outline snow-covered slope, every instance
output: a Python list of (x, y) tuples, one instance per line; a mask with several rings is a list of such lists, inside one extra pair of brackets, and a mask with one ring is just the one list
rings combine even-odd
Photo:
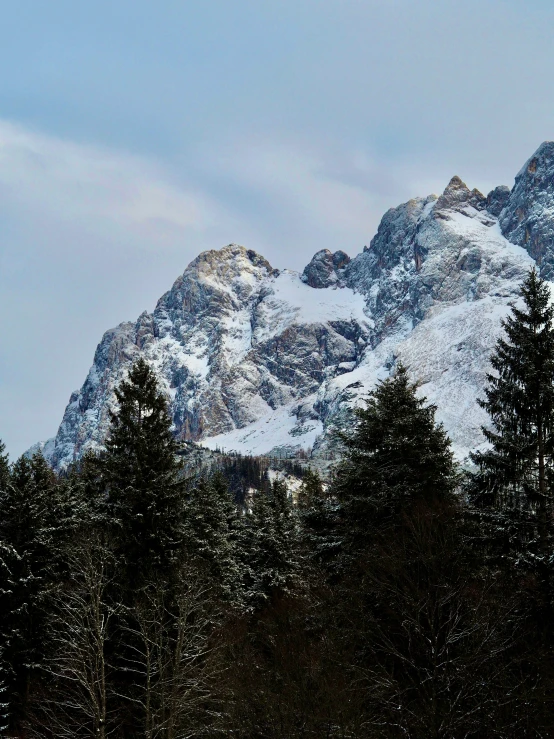
[[(461, 458), (482, 442), (480, 427), (487, 420), (475, 401), (483, 387), (488, 359), (522, 279), (535, 262), (525, 247), (537, 258), (549, 278), (554, 249), (548, 236), (554, 225), (554, 181), (548, 174), (554, 160), (554, 144), (543, 144), (519, 174), (513, 193), (501, 186), (485, 197), (455, 176), (440, 197), (417, 198), (386, 213), (370, 246), (352, 260), (343, 252), (319, 251), (302, 273), (275, 270), (262, 256), (235, 244), (197, 256), (151, 314), (143, 313), (135, 323), (124, 323), (104, 335), (83, 388), (72, 395), (56, 438), (44, 448), (55, 466), (64, 467), (88, 449), (101, 447), (106, 434), (114, 386), (124, 377), (131, 363), (141, 354), (155, 368), (169, 399), (176, 437), (216, 447), (258, 454), (303, 448), (321, 453), (329, 450), (330, 431), (345, 418), (346, 409), (360, 402), (377, 381), (388, 375), (399, 357), (421, 383), (421, 392), (438, 406), (438, 415), (452, 437), (456, 453)], [(513, 223), (518, 213), (528, 222), (529, 238)]]

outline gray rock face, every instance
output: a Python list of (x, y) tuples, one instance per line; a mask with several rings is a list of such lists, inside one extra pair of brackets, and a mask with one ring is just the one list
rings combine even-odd
[(486, 210), (497, 218), (508, 202), (510, 195), (510, 189), (506, 186), (498, 186), (488, 194), (486, 202)]
[(301, 448), (325, 454), (333, 447), (332, 432), (378, 381), (388, 376), (400, 356), (421, 385), (421, 393), (438, 406), (438, 419), (444, 423), (460, 459), (484, 442), (480, 428), (488, 419), (475, 400), (482, 394), (491, 352), (520, 284), (538, 256), (545, 272), (554, 261), (550, 231), (553, 211), (548, 211), (553, 186), (554, 144), (545, 144), (518, 175), (513, 192), (499, 186), (486, 197), (454, 176), (440, 197), (416, 198), (386, 212), (369, 247), (352, 260), (343, 252), (319, 251), (301, 274), (276, 270), (257, 253), (235, 244), (199, 255), (149, 313), (145, 312), (133, 323), (123, 323), (103, 336), (84, 386), (71, 396), (56, 438), (43, 448), (55, 467), (64, 468), (88, 449), (102, 448), (108, 429), (115, 388), (138, 356), (143, 356), (155, 370), (168, 399), (175, 435), (182, 440), (200, 441), (206, 446), (256, 454)]
[(374, 346), (391, 332), (414, 328), (436, 302), (480, 298), (489, 288), (490, 259), (494, 261), (494, 251), (488, 252), (487, 245), (495, 242), (497, 235), (493, 229), (498, 221), (486, 211), (486, 199), (476, 190), (470, 190), (458, 177), (454, 177), (440, 197), (418, 198), (388, 211), (369, 247), (349, 264), (345, 272), (345, 284), (366, 295), (370, 311), (375, 323), (372, 341)]
[[(155, 369), (169, 399), (175, 434), (180, 440), (196, 440), (228, 433), (244, 427), (277, 409), (314, 394), (324, 379), (345, 372), (344, 367), (357, 362), (368, 330), (363, 301), (348, 290), (315, 290), (302, 282), (297, 273), (275, 271), (263, 257), (241, 246), (230, 245), (218, 251), (205, 252), (195, 259), (158, 303), (152, 315), (144, 312), (135, 323), (124, 323), (105, 334), (96, 352), (93, 365), (81, 390), (72, 395), (59, 430), (51, 458), (55, 467), (67, 466), (87, 449), (101, 448), (108, 430), (110, 409), (114, 403), (113, 390), (139, 356), (143, 356)], [(298, 447), (315, 427), (306, 428), (305, 419), (311, 412), (298, 410), (299, 417), (291, 420), (291, 444)], [(301, 314), (307, 311), (313, 320), (302, 321)], [(344, 261), (335, 257), (339, 270)]]
[(438, 200), (436, 206), (436, 211), (451, 210), (462, 212), (469, 206), (481, 211), (486, 209), (487, 199), (476, 189), (470, 191), (466, 184), (456, 175), (451, 180)]
[(377, 345), (384, 332), (401, 323), (414, 324), (422, 318), (420, 299), (421, 283), (417, 276), (427, 254), (418, 239), (418, 233), (434, 206), (436, 195), (424, 199), (417, 198), (388, 211), (380, 223), (377, 234), (371, 241), (369, 246), (348, 265), (345, 271), (345, 283), (353, 289), (365, 295), (375, 324), (372, 334), (372, 345)]
[(337, 283), (340, 279), (342, 271), (351, 260), (349, 256), (343, 251), (338, 251), (333, 254), (329, 250), (325, 249), (316, 253), (308, 265), (304, 269), (301, 280), (313, 288), (326, 288)]
[(506, 204), (499, 217), (501, 229), (506, 238), (526, 249), (540, 267), (542, 276), (548, 279), (554, 278), (554, 141), (543, 143), (535, 153), (526, 163), (515, 178), (515, 185)]

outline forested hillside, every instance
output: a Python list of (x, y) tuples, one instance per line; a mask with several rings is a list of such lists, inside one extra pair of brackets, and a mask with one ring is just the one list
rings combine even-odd
[(0, 450), (0, 719), (2, 737), (193, 739), (223, 737), (246, 739), (549, 737), (554, 735), (554, 558), (554, 315), (548, 285), (532, 270), (520, 288), (520, 308), (513, 306), (492, 354), (492, 369), (477, 397), (489, 420), (484, 432), (489, 445), (473, 452), (471, 468), (457, 465), (446, 430), (435, 419), (436, 407), (420, 396), (409, 367), (397, 361), (392, 375), (377, 385), (331, 440), (338, 461), (324, 480), (306, 463), (282, 469), (298, 479), (293, 492), (283, 475), (270, 474), (264, 460), (234, 456), (193, 468), (174, 437), (166, 397), (153, 368), (140, 357), (117, 387), (105, 449), (87, 455), (62, 473), (55, 473), (40, 453), (11, 462)]

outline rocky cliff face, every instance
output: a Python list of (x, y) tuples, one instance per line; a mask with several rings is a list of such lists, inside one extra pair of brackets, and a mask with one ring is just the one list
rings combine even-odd
[[(316, 289), (302, 282), (298, 273), (274, 270), (263, 257), (241, 246), (230, 245), (218, 251), (205, 252), (195, 259), (158, 303), (152, 314), (143, 313), (135, 323), (124, 323), (106, 333), (98, 347), (91, 370), (81, 390), (72, 395), (57, 436), (51, 458), (56, 467), (65, 466), (89, 448), (100, 448), (106, 435), (114, 387), (121, 381), (132, 362), (142, 355), (153, 365), (169, 398), (176, 437), (185, 440), (200, 440), (209, 437), (222, 437), (286, 409), (286, 444), (311, 447), (323, 425), (305, 400), (316, 393), (325, 379), (340, 374), (359, 362), (369, 331), (370, 320), (366, 314), (363, 297), (349, 288), (335, 289), (328, 287)], [(259, 435), (270, 438), (269, 428)], [(284, 440), (277, 434), (275, 447)]]
[(499, 186), (486, 197), (454, 177), (440, 197), (417, 198), (386, 212), (371, 245), (352, 260), (343, 252), (319, 251), (301, 274), (273, 269), (263, 257), (236, 244), (200, 254), (161, 299), (152, 314), (143, 313), (135, 323), (124, 323), (104, 334), (83, 387), (71, 397), (55, 440), (44, 449), (56, 467), (65, 467), (87, 449), (101, 447), (106, 435), (114, 388), (140, 354), (154, 367), (169, 399), (176, 437), (255, 454), (304, 448), (318, 454), (328, 449), (330, 432), (379, 380), (387, 376), (400, 356), (421, 384), (421, 392), (438, 405), (438, 415), (451, 435), (459, 458), (483, 442), (480, 427), (487, 419), (474, 400), (482, 391), (490, 353), (522, 279), (537, 260), (548, 279), (554, 266), (554, 143), (543, 144), (517, 177), (514, 191)]
[(502, 233), (513, 243), (525, 248), (541, 268), (542, 276), (550, 280), (554, 277), (554, 141), (543, 143), (535, 153), (526, 163), (515, 178), (515, 185), (499, 217)]

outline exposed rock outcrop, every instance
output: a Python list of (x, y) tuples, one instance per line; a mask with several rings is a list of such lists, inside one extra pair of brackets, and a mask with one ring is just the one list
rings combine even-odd
[(470, 191), (466, 184), (457, 176), (453, 176), (442, 195), (438, 198), (435, 209), (436, 211), (447, 210), (451, 210), (466, 213), (468, 206), (474, 208), (479, 211), (486, 210), (487, 200), (479, 190), (475, 189)]
[(498, 186), (489, 193), (487, 197), (486, 208), (491, 215), (498, 217), (506, 205), (510, 197), (510, 189), (506, 186)]
[(337, 283), (340, 279), (342, 271), (351, 260), (349, 256), (344, 252), (339, 250), (333, 254), (330, 250), (325, 249), (316, 253), (308, 265), (304, 269), (301, 280), (313, 288), (327, 288)]
[[(195, 259), (158, 303), (152, 315), (144, 312), (135, 323), (124, 323), (105, 334), (95, 354), (94, 363), (81, 390), (72, 395), (57, 436), (52, 459), (55, 466), (64, 467), (88, 448), (100, 448), (107, 432), (114, 389), (138, 356), (144, 356), (155, 368), (169, 398), (175, 433), (179, 439), (192, 440), (229, 433), (267, 416), (270, 412), (316, 393), (324, 379), (341, 373), (358, 361), (370, 327), (362, 299), (350, 290), (314, 289), (301, 282), (297, 273), (276, 271), (263, 257), (241, 246), (230, 245), (218, 251), (205, 252)], [(292, 446), (311, 446), (315, 430), (321, 431), (321, 423), (307, 427), (302, 418), (289, 424), (296, 434), (288, 438)], [(341, 269), (345, 257), (335, 259), (336, 269)]]
[(510, 241), (525, 248), (540, 267), (542, 276), (548, 279), (554, 279), (554, 140), (543, 143), (535, 153), (526, 163), (515, 178), (515, 185), (499, 218), (502, 233)]

